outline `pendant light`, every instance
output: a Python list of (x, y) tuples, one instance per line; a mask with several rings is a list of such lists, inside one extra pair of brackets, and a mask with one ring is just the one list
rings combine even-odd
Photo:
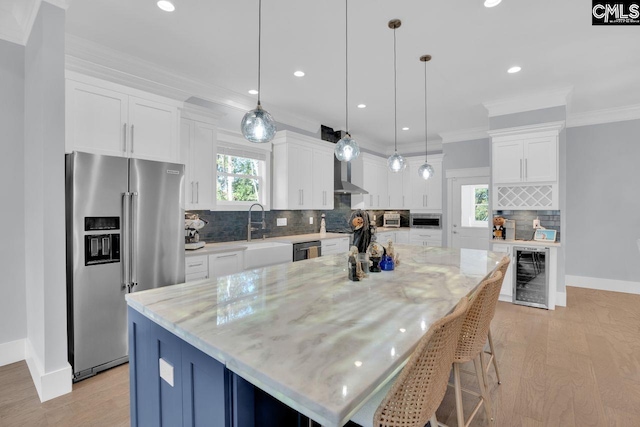
[(360, 152), (358, 144), (351, 136), (349, 132), (348, 100), (348, 0), (345, 0), (345, 102), (346, 124), (346, 135), (338, 141), (334, 150), (336, 158), (340, 161), (349, 161), (354, 160), (359, 156)]
[(396, 29), (401, 26), (401, 21), (398, 19), (393, 19), (388, 22), (388, 28), (393, 29), (394, 35), (394, 154), (388, 158), (387, 164), (389, 169), (393, 172), (402, 172), (406, 167), (406, 162), (403, 156), (397, 153), (397, 71), (396, 48)]
[(267, 111), (262, 108), (260, 100), (261, 92), (261, 13), (262, 9), (261, 5), (262, 1), (259, 0), (259, 35), (258, 40), (259, 44), (258, 49), (258, 99), (256, 108), (247, 112), (244, 116), (241, 123), (241, 130), (244, 137), (249, 141), (255, 143), (266, 143), (270, 141), (274, 138), (276, 131), (276, 126), (272, 117)]
[(425, 164), (421, 165), (418, 171), (418, 175), (423, 179), (428, 180), (434, 174), (434, 170), (432, 166), (428, 164), (427, 157), (428, 145), (427, 122), (427, 70), (426, 63), (432, 59), (432, 55), (424, 55), (420, 57), (420, 61), (424, 62), (425, 66)]

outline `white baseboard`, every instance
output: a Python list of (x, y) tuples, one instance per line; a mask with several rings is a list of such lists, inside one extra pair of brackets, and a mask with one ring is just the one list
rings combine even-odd
[(566, 286), (578, 287), (599, 290), (621, 292), (633, 294), (640, 294), (640, 282), (624, 281), (620, 280), (608, 279), (589, 277), (566, 275), (565, 280)]
[(54, 371), (45, 373), (43, 365), (37, 356), (29, 339), (26, 339), (25, 352), (25, 358), (40, 400), (43, 402), (68, 393), (72, 391), (72, 371), (71, 367), (68, 363), (61, 369)]
[(0, 366), (3, 366), (17, 362), (25, 359), (25, 339), (20, 339), (14, 341), (0, 344)]
[(512, 295), (500, 294), (499, 297), (499, 301), (508, 302), (513, 302), (513, 300)]
[(565, 307), (567, 306), (566, 292), (562, 292), (558, 291), (556, 293), (556, 306), (560, 306)]

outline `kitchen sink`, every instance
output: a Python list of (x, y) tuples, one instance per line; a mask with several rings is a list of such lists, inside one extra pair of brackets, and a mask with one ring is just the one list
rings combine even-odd
[(247, 248), (244, 254), (244, 266), (245, 270), (283, 263), (292, 262), (292, 243), (276, 242), (259, 242), (257, 243), (247, 243)]

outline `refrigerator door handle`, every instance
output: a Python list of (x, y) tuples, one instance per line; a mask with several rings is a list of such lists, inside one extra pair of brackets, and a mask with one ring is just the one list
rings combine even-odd
[(131, 288), (137, 285), (137, 269), (138, 249), (137, 228), (136, 217), (137, 219), (138, 197), (138, 192), (132, 192), (131, 195), (131, 240), (130, 238), (131, 246), (130, 260), (131, 264)]
[(127, 192), (122, 194), (122, 216), (123, 220), (122, 233), (123, 252), (122, 261), (122, 289), (126, 288), (129, 293), (131, 284), (130, 279), (130, 262), (129, 256), (130, 252), (129, 241), (130, 241), (129, 234), (130, 229), (129, 225), (130, 217), (130, 197), (131, 193)]

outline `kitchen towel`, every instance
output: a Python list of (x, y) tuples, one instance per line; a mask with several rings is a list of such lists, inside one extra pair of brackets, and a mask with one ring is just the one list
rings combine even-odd
[(308, 257), (309, 259), (318, 257), (318, 246), (308, 247)]

